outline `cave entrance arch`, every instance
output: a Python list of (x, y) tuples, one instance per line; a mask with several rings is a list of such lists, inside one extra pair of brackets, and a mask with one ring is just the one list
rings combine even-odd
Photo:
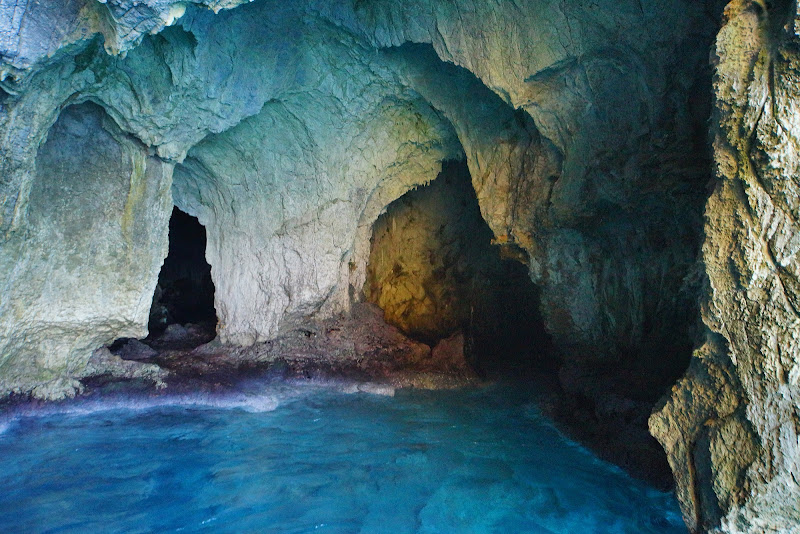
[(466, 359), (477, 371), (485, 375), (530, 370), (549, 364), (549, 339), (540, 316), (538, 289), (529, 278), (525, 252), (492, 245), (493, 234), (482, 216), (466, 161), (443, 161), (441, 173), (430, 183), (410, 191), (390, 204), (373, 226), (364, 292), (367, 300), (378, 305), (384, 311), (385, 319), (409, 336), (432, 346), (451, 335), (463, 334)]
[(207, 239), (205, 227), (194, 217), (174, 206), (169, 223), (169, 250), (160, 272), (152, 303), (148, 327), (151, 334), (147, 337), (153, 344), (166, 343), (171, 344), (198, 345), (211, 340), (215, 335), (217, 319), (214, 303), (214, 286), (211, 275), (211, 268), (205, 257), (206, 243)]

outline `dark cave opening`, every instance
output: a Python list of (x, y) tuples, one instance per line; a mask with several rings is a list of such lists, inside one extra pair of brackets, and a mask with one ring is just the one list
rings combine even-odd
[(216, 338), (217, 318), (214, 303), (214, 286), (211, 276), (211, 268), (205, 258), (206, 240), (206, 230), (197, 219), (174, 206), (169, 223), (169, 244), (168, 253), (160, 271), (151, 306), (148, 324), (149, 335), (141, 340), (126, 338), (118, 339), (108, 347), (111, 352), (127, 360), (149, 361), (169, 367), (170, 353), (175, 351), (179, 354), (184, 354)]
[(174, 206), (169, 225), (169, 250), (160, 272), (152, 303), (148, 326), (150, 333), (147, 339), (153, 344), (157, 344), (172, 340), (174, 344), (181, 340), (188, 344), (198, 345), (214, 338), (217, 320), (214, 304), (214, 286), (211, 276), (211, 268), (205, 258), (206, 242), (206, 230), (196, 218)]
[(384, 310), (386, 320), (411, 337), (434, 347), (439, 341), (459, 333), (463, 335), (464, 355), (471, 366), (482, 376), (496, 376), (541, 368), (554, 369), (549, 339), (540, 316), (538, 290), (529, 275), (524, 251), (492, 244), (493, 233), (482, 217), (466, 161), (443, 161), (441, 172), (436, 179), (407, 193), (390, 204), (374, 224), (365, 288), (366, 298)]

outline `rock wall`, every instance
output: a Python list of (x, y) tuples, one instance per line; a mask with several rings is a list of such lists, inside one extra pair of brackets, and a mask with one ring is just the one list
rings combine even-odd
[(364, 290), (366, 298), (384, 310), (386, 320), (414, 338), (426, 340), (432, 345), (469, 325), (478, 279), (488, 277), (488, 271), (500, 263), (499, 254), (490, 247), (492, 234), (481, 217), (471, 186), (471, 181), (465, 165), (453, 162), (444, 166), (439, 176), (429, 184), (406, 194), (389, 206), (386, 212), (374, 223), (366, 284)]
[(434, 181), (409, 192), (393, 202), (374, 224), (364, 292), (366, 299), (378, 305), (383, 310), (386, 321), (416, 339), (420, 339), (433, 346), (441, 340), (459, 332), (466, 340), (467, 356), (475, 367), (484, 372), (520, 367), (529, 368), (540, 358), (547, 356), (548, 342), (538, 311), (538, 291), (529, 278), (523, 252), (492, 244), (493, 234), (482, 217), (466, 164), (462, 160), (443, 163), (442, 171)]
[(677, 479), (684, 516), (692, 530), (704, 530), (719, 526), (719, 532), (796, 532), (800, 527), (800, 360), (798, 348), (798, 309), (800, 264), (797, 259), (800, 206), (797, 181), (800, 158), (797, 141), (800, 130), (800, 39), (796, 32), (797, 10), (795, 2), (733, 2), (725, 9), (725, 23), (717, 38), (714, 60), (716, 67), (714, 87), (716, 106), (712, 126), (718, 183), (707, 205), (703, 257), (707, 278), (702, 317), (709, 331), (706, 343), (695, 352), (689, 371), (651, 420), (651, 430), (664, 444)]
[[(683, 320), (694, 296), (679, 293), (685, 277), (697, 255), (705, 183), (708, 179), (702, 103), (687, 98), (690, 88), (703, 82), (707, 50), (695, 44), (712, 41), (702, 5), (669, 3), (621, 4), (590, 7), (561, 3), (531, 2), (518, 9), (500, 10), (488, 4), (463, 6), (449, 3), (430, 10), (417, 3), (368, 2), (356, 9), (360, 20), (376, 26), (372, 38), (378, 46), (397, 46), (405, 42), (430, 42), (438, 57), (466, 69), (510, 107), (524, 110), (515, 126), (499, 104), (490, 116), (506, 127), (486, 127), (480, 113), (493, 99), (481, 97), (482, 105), (461, 105), (466, 79), (448, 85), (451, 68), (435, 67), (417, 51), (398, 50), (401, 74), (409, 84), (451, 120), (463, 146), (484, 217), (499, 240), (519, 245), (529, 253), (531, 277), (542, 289), (542, 310), (548, 329), (563, 352), (580, 358), (605, 357), (648, 344), (656, 348), (678, 335), (688, 336)], [(662, 246), (666, 242), (682, 241), (682, 246)], [(659, 344), (652, 338), (669, 331)], [(448, 78), (435, 77), (435, 72), (448, 72)], [(660, 357), (645, 350), (642, 357)]]
[[(697, 142), (704, 109), (687, 94), (702, 81), (705, 51), (695, 43), (711, 39), (704, 4), (688, 1), (569, 3), (535, 0), (498, 6), (465, 2), (310, 2), (300, 6), (263, 0), (231, 9), (240, 1), (179, 3), (78, 0), (64, 4), (53, 0), (26, 7), (3, 4), (3, 72), (0, 217), (3, 254), (0, 273), (21, 288), (37, 275), (18, 252), (32, 229), (30, 196), (36, 181), (37, 150), (61, 111), (74, 103), (93, 101), (164, 170), (164, 186), (176, 164), (173, 203), (202, 220), (209, 233), (207, 254), (215, 284), (220, 338), (225, 342), (246, 344), (268, 339), (299, 317), (346, 310), (363, 285), (372, 223), (386, 206), (409, 189), (434, 179), (443, 159), (466, 157), (483, 216), (499, 241), (525, 249), (532, 278), (541, 286), (544, 322), (563, 352), (580, 358), (612, 358), (622, 350), (653, 359), (668, 351), (645, 350), (688, 335), (691, 313), (684, 313), (692, 293), (679, 291), (694, 259), (705, 174)], [(68, 378), (65, 355), (44, 359), (9, 342), (1, 347), (5, 365), (52, 369)], [(151, 232), (163, 237), (141, 254), (141, 262), (154, 267), (164, 258), (166, 196), (153, 205)], [(10, 312), (0, 314), (6, 332), (49, 323), (44, 309), (22, 321)], [(26, 347), (55, 343), (75, 334), (31, 327)], [(95, 346), (134, 332), (126, 327), (91, 336)], [(76, 288), (65, 282), (59, 302), (68, 302)], [(138, 289), (145, 294), (154, 284), (155, 268)], [(115, 276), (128, 276), (127, 267), (118, 266)]]
[(3, 297), (0, 303), (0, 369), (0, 388), (4, 391), (33, 391), (36, 396), (56, 398), (81, 388), (73, 378), (86, 366), (92, 351), (120, 336), (139, 337), (146, 335), (146, 323), (159, 266), (167, 245), (166, 225), (172, 205), (169, 191), (172, 167), (149, 155), (145, 145), (121, 132), (100, 107), (86, 103), (65, 108), (37, 153), (31, 186), (28, 192), (27, 221), (24, 231), (12, 235), (0, 249), (0, 264), (3, 268)]
[[(530, 0), (502, 3), (421, 0), (333, 2), (116, 0), (41, 1), (0, 3), (0, 324), (0, 395), (15, 391), (51, 398), (74, 393), (92, 350), (123, 336), (143, 336), (159, 266), (166, 254), (167, 222), (173, 204), (198, 218), (208, 231), (207, 259), (212, 268), (221, 342), (244, 345), (267, 340), (307, 316), (326, 317), (349, 309), (365, 284), (373, 223), (393, 200), (436, 177), (445, 159), (466, 159), (482, 215), (498, 243), (523, 249), (531, 279), (539, 286), (544, 324), (570, 370), (591, 367), (658, 370), (662, 361), (680, 362), (694, 332), (697, 295), (703, 290), (702, 314), (707, 330), (685, 376), (650, 421), (670, 456), (687, 522), (694, 529), (777, 531), (797, 522), (798, 412), (796, 217), (797, 40), (794, 2), (731, 2), (716, 43), (713, 134), (718, 181), (707, 206), (701, 267), (696, 266), (711, 161), (705, 148), (709, 85), (708, 48), (716, 31), (715, 1), (670, 0), (573, 2)], [(673, 367), (656, 387), (650, 379), (626, 387), (645, 396), (672, 379)]]

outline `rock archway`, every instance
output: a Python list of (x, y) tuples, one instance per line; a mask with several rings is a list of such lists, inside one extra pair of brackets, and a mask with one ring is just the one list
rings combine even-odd
[[(478, 206), (496, 242), (523, 257), (560, 364), (558, 383), (576, 402), (572, 411), (598, 419), (642, 420), (625, 399), (647, 406), (681, 374), (692, 346), (699, 347), (686, 377), (650, 423), (671, 454), (687, 521), (692, 528), (747, 528), (759, 514), (797, 521), (795, 511), (778, 506), (797, 496), (797, 402), (795, 182), (796, 5), (792, 2), (731, 2), (709, 66), (707, 52), (719, 28), (718, 1), (594, 2), (364, 2), (192, 1), (75, 0), (0, 7), (0, 100), (0, 390), (53, 399), (79, 391), (92, 351), (120, 337), (143, 337), (160, 263), (167, 254), (168, 219), (173, 205), (197, 218), (207, 231), (221, 343), (236, 347), (269, 341), (303, 321), (347, 314), (365, 286), (373, 225), (387, 205), (436, 177), (444, 160), (466, 161)], [(706, 142), (712, 92), (716, 95), (714, 155)], [(720, 184), (711, 178), (715, 158)], [(740, 459), (725, 452), (740, 446)]]

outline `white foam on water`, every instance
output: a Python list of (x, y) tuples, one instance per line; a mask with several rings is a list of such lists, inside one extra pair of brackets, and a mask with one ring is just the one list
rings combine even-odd
[(309, 380), (291, 380), (287, 382), (291, 385), (302, 389), (323, 390), (333, 391), (338, 393), (349, 394), (363, 393), (381, 396), (385, 396), (394, 397), (396, 390), (394, 386), (377, 382), (362, 382), (349, 380), (333, 379), (311, 379)]
[(6, 432), (17, 419), (56, 415), (74, 416), (78, 417), (104, 412), (120, 410), (138, 412), (161, 408), (175, 407), (241, 410), (251, 413), (261, 413), (274, 411), (287, 400), (314, 393), (328, 391), (346, 394), (364, 393), (373, 395), (393, 397), (396, 389), (389, 385), (373, 382), (361, 382), (330, 379), (309, 379), (265, 383), (257, 380), (242, 383), (237, 390), (220, 393), (201, 392), (186, 394), (167, 394), (151, 397), (134, 395), (127, 397), (117, 397), (98, 399), (73, 399), (63, 403), (44, 405), (24, 405), (16, 408), (4, 415), (0, 415), (0, 435)]
[(166, 395), (155, 397), (138, 397), (97, 399), (79, 399), (56, 405), (36, 406), (20, 406), (0, 420), (0, 434), (6, 432), (13, 422), (21, 418), (31, 418), (56, 415), (72, 416), (77, 417), (118, 410), (136, 412), (146, 411), (166, 407), (188, 407), (226, 409), (239, 409), (249, 412), (266, 412), (275, 410), (284, 399), (292, 395), (286, 392), (276, 394), (268, 392), (248, 393), (234, 392), (236, 393), (210, 394), (201, 393), (178, 395)]
[(394, 397), (396, 390), (396, 388), (388, 385), (368, 382), (368, 383), (361, 384), (357, 387), (359, 392), (367, 393), (375, 395), (383, 396)]
[(223, 399), (209, 404), (215, 408), (232, 409), (241, 409), (247, 412), (254, 413), (261, 413), (273, 411), (281, 404), (281, 400), (279, 396), (267, 395), (248, 395), (237, 398)]

